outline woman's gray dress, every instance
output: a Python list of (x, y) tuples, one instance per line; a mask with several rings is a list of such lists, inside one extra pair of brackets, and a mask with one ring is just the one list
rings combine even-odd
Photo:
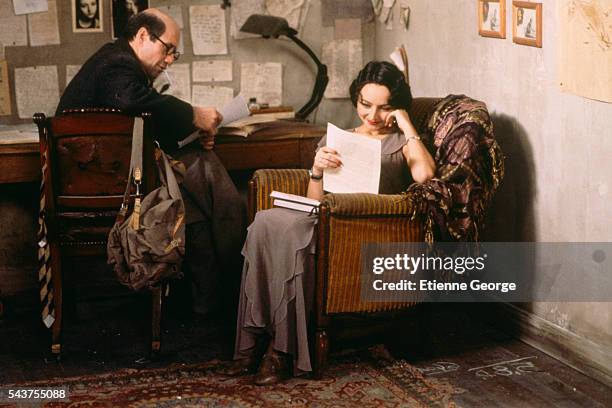
[[(255, 346), (257, 336), (267, 333), (271, 337), (274, 350), (292, 354), (295, 374), (312, 371), (307, 340), (307, 325), (314, 296), (314, 267), (311, 254), (315, 253), (316, 239), (313, 240), (317, 217), (306, 213), (282, 208), (259, 211), (249, 229), (242, 253), (245, 259), (243, 268), (234, 358), (239, 359), (247, 357)], [(384, 194), (398, 193), (405, 190), (413, 180), (401, 149), (406, 143), (402, 133), (393, 133), (382, 139), (381, 153), (382, 157), (379, 193)], [(325, 146), (325, 137), (319, 142), (319, 147)]]

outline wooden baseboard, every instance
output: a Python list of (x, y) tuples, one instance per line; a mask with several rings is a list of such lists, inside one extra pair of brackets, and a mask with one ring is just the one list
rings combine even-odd
[(594, 342), (558, 326), (534, 314), (508, 303), (498, 303), (495, 309), (493, 322), (501, 329), (516, 337), (520, 340), (568, 365), (590, 377), (612, 387), (612, 350), (608, 347)]

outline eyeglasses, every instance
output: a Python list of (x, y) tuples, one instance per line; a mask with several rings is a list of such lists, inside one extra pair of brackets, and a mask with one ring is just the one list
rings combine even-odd
[(166, 55), (172, 55), (174, 59), (174, 61), (178, 60), (182, 54), (178, 51), (177, 51), (175, 46), (171, 45), (170, 45), (165, 42), (159, 37), (156, 35), (152, 33), (150, 33), (151, 36), (162, 43), (162, 44), (166, 49)]

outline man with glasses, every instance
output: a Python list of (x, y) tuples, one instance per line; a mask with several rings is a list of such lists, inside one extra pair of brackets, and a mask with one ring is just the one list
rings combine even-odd
[[(176, 47), (180, 40), (180, 29), (174, 20), (157, 9), (151, 8), (137, 14), (128, 21), (123, 37), (100, 48), (83, 66), (64, 91), (57, 109), (57, 115), (67, 108), (118, 108), (129, 114), (151, 112), (156, 138), (164, 150), (187, 165), (187, 172), (181, 187), (186, 208), (187, 228), (186, 257), (183, 268), (193, 283), (194, 311), (200, 314), (210, 314), (219, 305), (217, 300), (224, 292), (219, 287), (221, 278), (238, 283), (242, 261), (240, 252), (245, 232), (245, 210), (236, 188), (212, 149), (217, 128), (223, 117), (215, 108), (193, 106), (173, 96), (160, 94), (151, 86), (154, 80), (181, 56)], [(177, 142), (198, 129), (203, 133), (199, 143), (193, 143), (178, 150)]]

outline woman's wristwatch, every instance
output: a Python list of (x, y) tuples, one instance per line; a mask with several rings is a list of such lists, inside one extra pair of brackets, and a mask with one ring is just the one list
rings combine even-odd
[(309, 169), (308, 171), (310, 179), (317, 181), (321, 180), (323, 178), (323, 174), (319, 175), (315, 175), (312, 170), (313, 169)]

